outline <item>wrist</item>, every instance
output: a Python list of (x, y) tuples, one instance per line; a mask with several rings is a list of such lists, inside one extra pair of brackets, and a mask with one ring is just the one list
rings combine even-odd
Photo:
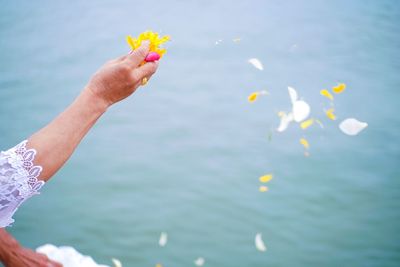
[(91, 107), (97, 112), (101, 114), (107, 111), (107, 110), (111, 105), (106, 101), (102, 98), (97, 95), (94, 90), (89, 87), (85, 87), (80, 96), (87, 105)]

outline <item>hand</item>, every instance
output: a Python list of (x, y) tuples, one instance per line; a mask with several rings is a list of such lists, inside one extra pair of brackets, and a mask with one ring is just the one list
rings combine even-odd
[(49, 259), (45, 254), (37, 253), (29, 249), (25, 248), (19, 246), (18, 248), (12, 250), (4, 261), (5, 267), (62, 267), (62, 264), (56, 262)]
[(105, 104), (106, 107), (110, 106), (115, 103), (124, 99), (129, 96), (142, 84), (142, 80), (145, 78), (149, 79), (156, 71), (158, 66), (158, 62), (148, 62), (143, 65), (141, 65), (149, 51), (149, 42), (143, 42), (141, 47), (133, 51), (127, 55), (108, 62), (98, 70), (90, 80), (86, 89), (91, 91), (95, 97), (96, 101), (100, 101)]

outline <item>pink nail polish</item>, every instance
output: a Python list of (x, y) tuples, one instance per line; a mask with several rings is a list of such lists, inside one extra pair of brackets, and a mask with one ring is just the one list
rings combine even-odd
[(145, 59), (146, 62), (152, 62), (156, 61), (160, 59), (160, 55), (158, 53), (154, 52), (150, 52), (150, 54), (149, 52)]

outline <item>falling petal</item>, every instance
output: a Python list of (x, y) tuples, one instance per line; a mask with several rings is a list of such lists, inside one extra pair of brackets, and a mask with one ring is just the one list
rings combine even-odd
[(293, 44), (290, 48), (289, 51), (291, 52), (295, 52), (297, 50), (298, 46), (297, 44)]
[(261, 233), (257, 233), (255, 237), (255, 245), (257, 249), (258, 250), (263, 252), (267, 250), (267, 249), (262, 239), (262, 235)]
[(291, 87), (288, 87), (288, 90), (292, 105), (292, 108), (293, 118), (296, 122), (300, 122), (304, 120), (309, 116), (310, 112), (310, 108), (309, 104), (304, 101), (300, 100), (298, 100), (298, 95), (295, 89)]
[(305, 149), (309, 149), (310, 146), (309, 143), (305, 138), (301, 138), (300, 140), (300, 144), (302, 144), (303, 145)]
[(268, 134), (268, 136), (267, 136), (269, 143), (272, 139), (272, 131), (269, 131)]
[(266, 174), (268, 175), (264, 175), (260, 177), (259, 176), (259, 181), (263, 183), (269, 182), (273, 177), (273, 175), (271, 174)]
[(215, 44), (216, 45), (218, 45), (224, 40), (220, 39), (216, 41)]
[(292, 111), (293, 113), (293, 118), (296, 122), (300, 122), (304, 120), (309, 116), (310, 112), (310, 108), (309, 104), (304, 101), (300, 100), (301, 101), (296, 101), (294, 102)]
[(200, 257), (198, 258), (194, 261), (194, 262), (196, 266), (203, 266), (205, 262), (204, 258)]
[(162, 264), (158, 263), (154, 266), (157, 267), (163, 267)]
[(297, 93), (295, 89), (291, 87), (288, 87), (288, 90), (292, 105), (297, 101), (298, 97)]
[(300, 126), (302, 129), (306, 129), (311, 126), (314, 122), (314, 119), (309, 119), (305, 121), (303, 121), (300, 125)]
[(260, 192), (264, 192), (268, 191), (268, 187), (266, 186), (260, 186), (259, 189)]
[(122, 263), (117, 259), (113, 258), (111, 259), (115, 267), (122, 267)]
[(321, 121), (319, 120), (315, 120), (316, 123), (320, 125), (319, 126), (323, 129), (324, 127)]
[(279, 114), (281, 118), (279, 127), (277, 129), (278, 132), (282, 132), (286, 130), (291, 121), (293, 121), (293, 115), (292, 113), (286, 114), (282, 112), (278, 113), (278, 116)]
[(256, 58), (252, 58), (247, 61), (254, 66), (256, 68), (260, 70), (263, 70), (263, 66), (260, 60)]
[(248, 97), (248, 101), (252, 103), (252, 102), (256, 101), (259, 96), (262, 95), (268, 95), (268, 92), (265, 90), (257, 92), (255, 92), (251, 93)]
[(368, 126), (368, 123), (359, 121), (357, 119), (353, 118), (349, 118), (347, 119), (346, 119), (339, 124), (339, 128), (340, 128), (342, 132), (348, 135), (355, 136)]
[(332, 90), (334, 93), (338, 94), (343, 92), (346, 88), (346, 84), (342, 83), (341, 83), (338, 85), (333, 87)]
[(233, 42), (237, 43), (241, 41), (241, 38), (235, 38), (234, 37)]
[(252, 103), (253, 102), (256, 100), (259, 94), (258, 92), (255, 92), (251, 93), (248, 97), (248, 101)]
[(326, 113), (327, 117), (332, 120), (336, 120), (336, 115), (332, 112), (334, 112), (334, 109), (332, 108), (326, 111)]
[(280, 118), (287, 115), (286, 114), (284, 111), (280, 111), (279, 110), (278, 115)]
[(164, 247), (167, 243), (168, 236), (167, 233), (163, 232), (162, 232), (159, 239), (159, 245), (162, 247)]
[(332, 94), (326, 89), (322, 89), (320, 92), (321, 95), (324, 96), (328, 98), (332, 101), (334, 100), (334, 98)]

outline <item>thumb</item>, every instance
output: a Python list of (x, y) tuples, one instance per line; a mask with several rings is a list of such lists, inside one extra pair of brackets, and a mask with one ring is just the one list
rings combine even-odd
[(140, 47), (135, 50), (131, 51), (131, 52), (127, 57), (126, 55), (125, 61), (131, 68), (135, 68), (138, 66), (143, 62), (149, 51), (149, 48), (150, 42), (146, 40), (144, 41), (143, 41)]

